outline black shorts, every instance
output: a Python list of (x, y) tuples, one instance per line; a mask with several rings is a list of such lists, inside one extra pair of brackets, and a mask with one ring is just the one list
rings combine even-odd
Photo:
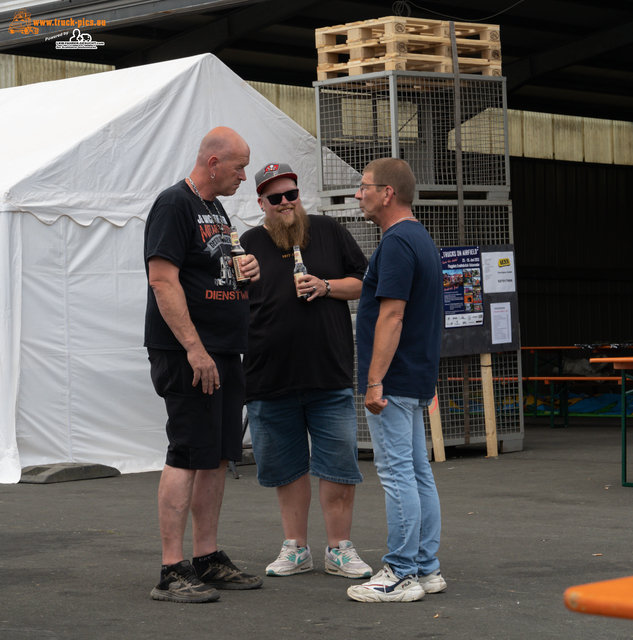
[(193, 373), (185, 351), (165, 350), (148, 348), (152, 381), (157, 394), (165, 399), (168, 418), (166, 427), (169, 444), (165, 463), (173, 467), (189, 469), (218, 469), (221, 460), (240, 461), (242, 456), (242, 416), (245, 382), (240, 356), (236, 354), (210, 354), (218, 369), (220, 377), (220, 387), (211, 394), (203, 394), (200, 381), (196, 387), (192, 387)]

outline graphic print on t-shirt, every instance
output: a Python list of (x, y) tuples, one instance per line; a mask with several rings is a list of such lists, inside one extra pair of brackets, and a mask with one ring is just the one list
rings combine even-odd
[(223, 224), (221, 231), (219, 223), (209, 215), (204, 215), (200, 214), (198, 217), (198, 225), (202, 242), (206, 244), (205, 253), (207, 250), (212, 257), (219, 252), (220, 270), (220, 278), (214, 278), (215, 286), (230, 286), (236, 289), (237, 283), (232, 267), (229, 262), (229, 257), (222, 248), (222, 245), (227, 245), (230, 253), (230, 230), (228, 226)]

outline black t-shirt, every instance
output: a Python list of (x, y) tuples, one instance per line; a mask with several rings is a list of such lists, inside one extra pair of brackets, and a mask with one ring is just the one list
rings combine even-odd
[[(165, 258), (179, 268), (179, 279), (185, 293), (189, 315), (207, 351), (219, 353), (243, 353), (246, 349), (249, 311), (248, 290), (236, 287), (234, 273), (228, 261), (230, 254), (230, 223), (220, 201), (205, 201), (212, 215), (183, 180), (159, 194), (151, 210), (146, 223), (144, 252), (146, 271), (151, 257)], [(160, 313), (153, 290), (149, 286), (145, 324), (145, 346), (162, 349), (183, 349)]]
[[(261, 279), (250, 286), (251, 314), (248, 351), (244, 357), (247, 401), (265, 399), (300, 389), (343, 389), (353, 387), (353, 362), (354, 358), (353, 335), (349, 308), (346, 301), (319, 297), (308, 303), (297, 298), (293, 276), (294, 264), (293, 250), (283, 251), (277, 247), (263, 227), (257, 227), (246, 232), (241, 238), (242, 247), (259, 260)], [(330, 216), (310, 215), (310, 242), (302, 252), (302, 257), (309, 274), (322, 279), (334, 280), (352, 276), (362, 280), (367, 263), (366, 258), (349, 232)]]

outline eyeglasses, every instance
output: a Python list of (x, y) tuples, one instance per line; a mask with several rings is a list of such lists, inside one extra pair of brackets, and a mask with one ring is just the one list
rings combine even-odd
[(377, 184), (361, 183), (359, 186), (358, 190), (360, 190), (363, 194), (369, 187), (373, 186), (378, 187), (385, 187), (390, 185), (381, 184)]
[(299, 189), (294, 189), (281, 193), (265, 195), (271, 205), (275, 206), (279, 205), (284, 197), (289, 202), (295, 201), (298, 197), (299, 193)]

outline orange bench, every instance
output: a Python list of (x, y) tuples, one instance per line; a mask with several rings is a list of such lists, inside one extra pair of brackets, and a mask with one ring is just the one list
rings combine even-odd
[[(576, 376), (555, 375), (545, 376), (538, 375), (539, 366), (538, 361), (538, 351), (557, 352), (558, 367), (561, 371), (563, 367), (563, 359), (562, 352), (591, 348), (595, 352), (611, 351), (615, 349), (628, 347), (628, 343), (624, 345), (583, 345), (565, 346), (521, 347), (521, 350), (535, 354), (535, 375), (522, 377), (523, 382), (543, 382), (550, 387), (550, 426), (554, 429), (554, 408), (555, 384), (559, 383), (606, 382), (620, 383), (622, 379), (618, 376), (602, 376), (598, 375)], [(564, 393), (564, 402), (561, 402), (559, 414), (564, 418), (564, 426), (569, 427), (569, 406), (567, 400), (567, 394)], [(610, 358), (594, 358), (589, 361), (595, 363), (611, 362)], [(536, 391), (536, 385), (534, 391), (535, 400), (534, 415), (537, 416)], [(556, 360), (552, 359), (545, 366), (552, 364)]]
[(564, 602), (567, 608), (575, 612), (623, 618), (633, 618), (633, 576), (573, 586), (564, 591)]

